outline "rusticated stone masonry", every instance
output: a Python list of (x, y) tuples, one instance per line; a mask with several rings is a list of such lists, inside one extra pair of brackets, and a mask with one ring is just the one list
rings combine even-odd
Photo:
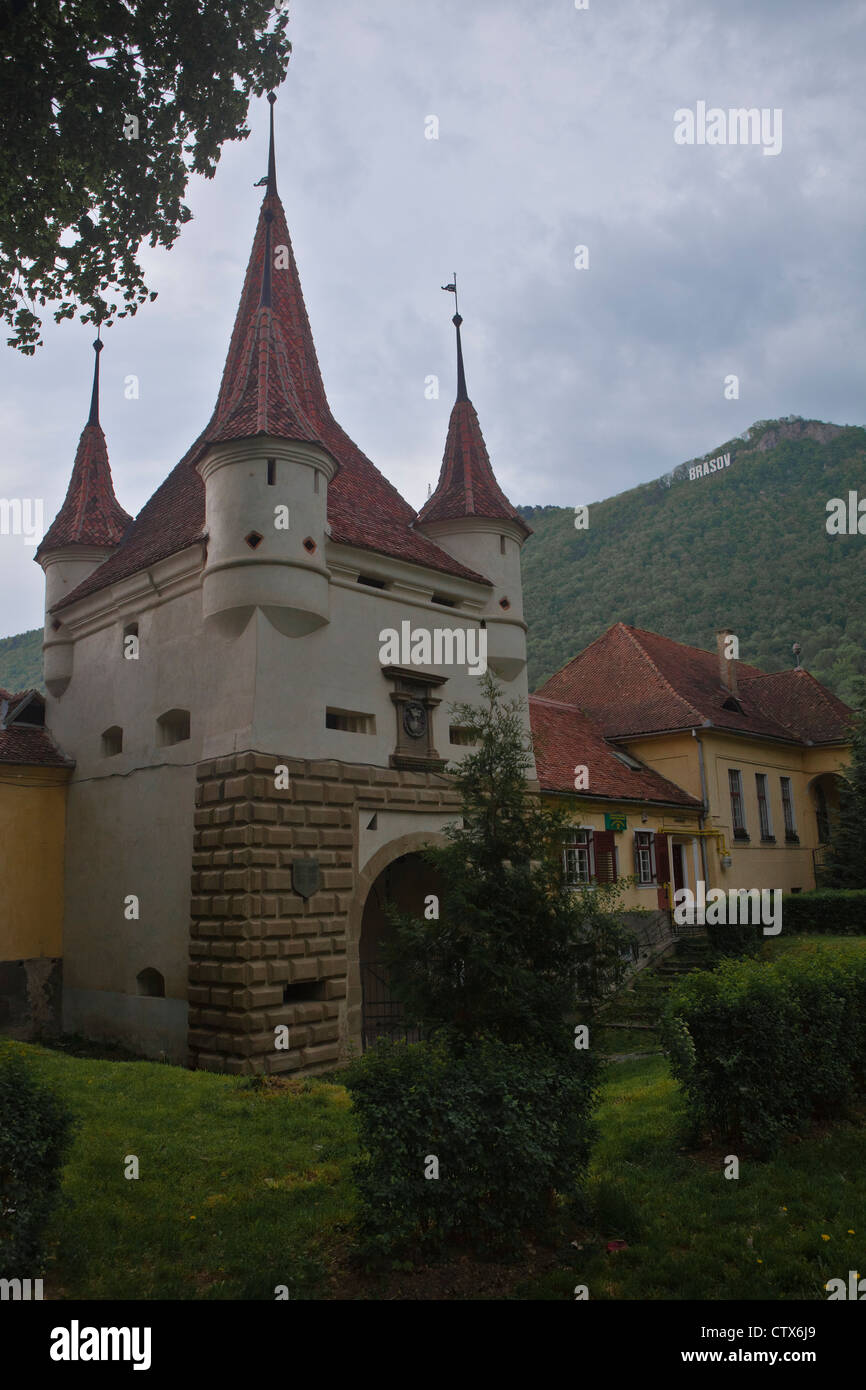
[[(360, 984), (349, 989), (347, 946), (350, 920), (360, 923), (360, 889), (356, 849), (357, 807), (368, 813), (381, 810), (453, 811), (459, 800), (451, 782), (442, 775), (245, 752), (199, 764), (197, 775), (188, 999), (190, 1062), (195, 1067), (237, 1074), (328, 1071), (342, 1058), (360, 1015)], [(313, 856), (320, 863), (320, 889), (306, 900), (293, 888), (292, 861)], [(281, 763), (289, 769), (288, 788), (278, 791), (273, 770)], [(275, 1030), (281, 1025), (288, 1026), (288, 1048), (276, 1049)]]

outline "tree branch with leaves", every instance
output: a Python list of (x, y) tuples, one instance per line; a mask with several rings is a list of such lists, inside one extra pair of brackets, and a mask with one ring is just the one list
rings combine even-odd
[(138, 257), (142, 245), (170, 247), (191, 215), (184, 198), (191, 173), (213, 178), (224, 142), (248, 137), (246, 118), (250, 98), (278, 86), (285, 79), (290, 53), (287, 7), (264, 0), (234, 0), (229, 6), (210, 0), (41, 0), (0, 0), (0, 313), (12, 332), (7, 344), (31, 356), (41, 344), (42, 310), (51, 303), (56, 322), (80, 314), (83, 322), (107, 323), (131, 315), (156, 293), (148, 289)]

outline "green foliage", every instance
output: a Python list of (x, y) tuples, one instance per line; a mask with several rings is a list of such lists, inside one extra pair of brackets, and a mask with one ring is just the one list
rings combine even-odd
[(726, 961), (714, 971), (693, 973), (671, 993), (662, 1022), (662, 1037), (672, 1070), (687, 1094), (695, 1124), (705, 1125), (715, 1134), (764, 1154), (774, 1150), (784, 1134), (804, 1131), (814, 1118), (842, 1115), (849, 1104), (866, 1092), (866, 955), (853, 949), (833, 951), (821, 946), (782, 956), (773, 965), (754, 960)]
[[(720, 622), (729, 623), (739, 636), (741, 659), (770, 672), (791, 667), (793, 641), (801, 642), (803, 664), (842, 698), (852, 701), (858, 673), (866, 676), (866, 609), (862, 596), (862, 537), (826, 535), (826, 501), (862, 487), (866, 464), (866, 432), (862, 428), (825, 426), (818, 422), (759, 422), (747, 435), (712, 450), (732, 455), (729, 469), (694, 481), (673, 477), (668, 488), (651, 482), (591, 505), (588, 530), (574, 530), (574, 509), (522, 508), (534, 529), (523, 550), (523, 590), (528, 627), (530, 689), (540, 684), (618, 620), (709, 649)], [(754, 544), (756, 536), (783, 548), (783, 563), (767, 564), (765, 548)], [(658, 583), (645, 582), (649, 573), (662, 577)]]
[[(615, 917), (616, 888), (576, 893), (564, 884), (562, 845), (566, 817), (529, 790), (525, 774), (531, 758), (521, 702), (507, 702), (489, 675), (481, 683), (482, 706), (458, 705), (451, 717), (470, 731), (474, 749), (454, 769), (462, 819), (447, 830), (447, 843), (425, 855), (440, 875), (439, 915), (431, 918), (390, 913), (391, 935), (381, 944), (395, 996), (403, 1001), (407, 1021), (421, 1026), (426, 1040), (416, 1045), (381, 1043), (355, 1062), (346, 1077), (367, 1156), (357, 1170), (361, 1247), (369, 1257), (397, 1256), (412, 1250), (439, 1257), (458, 1239), (483, 1255), (513, 1253), (527, 1236), (541, 1234), (555, 1214), (554, 1193), (574, 1197), (589, 1156), (598, 1053), (574, 1047), (573, 1025), (568, 1020), (581, 993), (592, 1001), (623, 977), (625, 943), (631, 939)], [(439, 1159), (440, 1177), (424, 1178), (426, 1156)]]
[(33, 688), (43, 690), (42, 643), (43, 629), (36, 629), (0, 640), (0, 687), (14, 694)]
[(70, 1147), (74, 1123), (65, 1105), (54, 1093), (35, 1079), (22, 1059), (13, 1053), (0, 1056), (0, 1278), (34, 1278), (40, 1275), (44, 1263), (43, 1232), (59, 1198), (63, 1165)]
[(817, 875), (819, 886), (834, 889), (866, 889), (866, 715), (862, 710), (854, 724), (850, 764), (838, 779), (837, 786), (839, 801), (838, 814), (831, 818), (830, 839), (823, 862)]
[[(593, 1053), (560, 1046), (558, 1053), (506, 1044), (495, 1038), (477, 1038), (472, 1048), (458, 1055), (442, 1040), (411, 1044), (382, 1041), (353, 1064), (346, 1076), (365, 1156), (353, 1169), (359, 1197), (359, 1238), (361, 1251), (372, 1261), (415, 1254), (423, 1258), (441, 1258), (458, 1245), (489, 1257), (516, 1254), (526, 1237), (541, 1238), (551, 1227), (556, 1214), (555, 1192), (569, 1201), (578, 1197), (594, 1133), (589, 1117), (595, 1103), (599, 1063)], [(430, 1157), (438, 1159), (439, 1177), (424, 1177)]]
[[(80, 305), (83, 321), (101, 322), (135, 313), (140, 304), (156, 295), (148, 291), (138, 258), (141, 242), (170, 247), (191, 215), (183, 200), (190, 171), (213, 178), (223, 142), (247, 137), (245, 119), (250, 96), (278, 86), (285, 77), (290, 48), (286, 35), (288, 8), (275, 10), (271, 0), (235, 0), (230, 6), (210, 0), (180, 5), (173, 0), (130, 0), (129, 4), (105, 5), (89, 0), (67, 0), (63, 5), (40, 3), (4, 5), (4, 57), (0, 109), (0, 312), (14, 334), (7, 342), (29, 355), (40, 345), (40, 309), (49, 301), (60, 301), (54, 319), (72, 318)], [(120, 311), (113, 296), (123, 295)]]
[(709, 944), (715, 954), (722, 957), (732, 957), (755, 956), (759, 951), (764, 939), (762, 926), (746, 922), (733, 924), (707, 924), (706, 929)]
[(866, 934), (866, 890), (821, 890), (805, 894), (784, 895), (782, 917), (784, 933), (816, 933), (849, 936)]
[(579, 997), (593, 1003), (622, 981), (626, 966), (625, 951), (632, 938), (615, 915), (619, 895), (614, 885), (578, 892), (565, 885), (562, 852), (567, 812), (551, 807), (528, 789), (525, 773), (531, 758), (519, 701), (506, 702), (489, 674), (481, 683), (483, 706), (457, 705), (451, 717), (470, 732), (476, 748), (454, 768), (463, 819), (446, 830), (447, 845), (428, 849), (424, 858), (437, 869), (442, 887), (437, 920), (391, 913), (391, 934), (381, 949), (391, 972), (393, 994), (403, 1002), (406, 1018), (430, 1036), (446, 1033), (458, 1047), (481, 1035), (491, 1035), (507, 1042), (558, 1049), (564, 1018)]

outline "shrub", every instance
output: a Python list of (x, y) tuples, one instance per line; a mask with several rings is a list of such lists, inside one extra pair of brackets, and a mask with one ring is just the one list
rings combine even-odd
[(39, 1275), (44, 1262), (43, 1232), (59, 1197), (63, 1164), (71, 1142), (74, 1122), (63, 1102), (50, 1090), (37, 1081), (19, 1055), (7, 1054), (0, 1057), (0, 1278), (31, 1278)]
[(712, 949), (717, 955), (727, 957), (738, 957), (756, 955), (764, 939), (762, 925), (742, 923), (706, 924), (707, 938)]
[[(591, 1123), (599, 1065), (591, 1051), (574, 1051), (560, 1055), (484, 1037), (458, 1055), (442, 1040), (411, 1044), (382, 1041), (351, 1065), (347, 1077), (365, 1155), (354, 1168), (359, 1201), (359, 1245), (368, 1259), (402, 1256), (443, 1257), (458, 1243), (488, 1258), (516, 1253), (526, 1235), (540, 1236), (550, 1227), (555, 1211), (554, 1192), (568, 1199), (578, 1196), (594, 1132)], [(438, 1159), (439, 1177), (424, 1177), (430, 1156)]]
[(866, 934), (866, 890), (851, 890), (824, 890), (803, 894), (785, 895), (783, 899), (783, 931), (788, 932), (826, 933), (836, 935), (851, 935)]
[(696, 972), (672, 991), (662, 1022), (662, 1038), (672, 1069), (687, 1094), (695, 1122), (759, 1152), (770, 1152), (785, 1133), (801, 1131), (815, 1118), (843, 1114), (848, 1104), (866, 1092), (866, 956), (858, 952), (832, 952), (819, 946), (810, 953), (785, 955), (772, 965), (754, 960), (726, 961), (712, 972)]

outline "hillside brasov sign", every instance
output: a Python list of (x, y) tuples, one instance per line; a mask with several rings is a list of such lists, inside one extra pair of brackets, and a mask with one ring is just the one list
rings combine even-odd
[(689, 479), (694, 480), (695, 478), (719, 471), (730, 466), (730, 454), (728, 453), (709, 460), (689, 467)]

